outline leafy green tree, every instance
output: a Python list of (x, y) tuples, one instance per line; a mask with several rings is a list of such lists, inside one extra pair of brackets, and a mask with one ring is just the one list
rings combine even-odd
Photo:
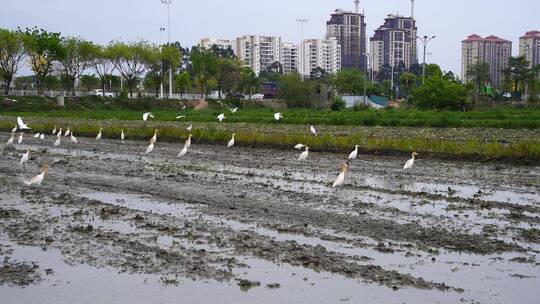
[(174, 81), (175, 88), (179, 90), (181, 93), (187, 93), (187, 90), (192, 87), (192, 80), (190, 74), (186, 71), (183, 72), (177, 75)]
[(218, 59), (214, 53), (210, 50), (193, 47), (191, 54), (191, 60), (193, 72), (196, 81), (199, 86), (201, 94), (206, 94), (208, 89), (210, 80), (213, 78), (216, 73), (218, 65)]
[(433, 64), (427, 64), (426, 67), (425, 77), (427, 78), (434, 77), (441, 77), (443, 76), (443, 72), (439, 65), (435, 64), (431, 63)]
[(509, 63), (507, 68), (503, 70), (503, 74), (508, 80), (512, 82), (513, 86), (513, 91), (515, 96), (519, 95), (520, 91), (520, 85), (524, 86), (527, 81), (530, 77), (531, 70), (529, 67), (529, 62), (527, 61), (525, 56), (520, 56), (518, 57), (512, 57), (509, 59)]
[(248, 94), (250, 100), (254, 91), (258, 88), (260, 84), (260, 80), (257, 76), (255, 72), (249, 67), (243, 67), (241, 70), (241, 85), (243, 89), (243, 92)]
[(90, 50), (90, 67), (94, 70), (101, 81), (101, 88), (105, 93), (106, 84), (109, 83), (109, 90), (111, 90), (111, 82), (108, 80), (113, 80), (107, 75), (111, 75), (114, 68), (111, 58), (110, 48), (106, 46), (102, 46), (93, 44)]
[(94, 75), (81, 75), (80, 78), (80, 86), (86, 90), (88, 91), (99, 88), (100, 86), (100, 79)]
[(471, 64), (468, 68), (465, 75), (475, 87), (475, 101), (478, 101), (478, 98), (482, 89), (490, 80), (490, 68), (488, 62), (478, 62), (475, 64)]
[(21, 63), (25, 56), (25, 51), (22, 37), (20, 32), (15, 31), (11, 31), (4, 29), (0, 29), (0, 77), (4, 83), (5, 96), (9, 93), (9, 89)]
[(413, 94), (414, 100), (417, 106), (422, 109), (442, 109), (457, 110), (465, 108), (469, 91), (466, 85), (452, 81), (446, 79), (440, 75), (436, 75), (431, 77), (426, 77), (424, 85), (423, 85), (413, 90)]
[(22, 35), (24, 47), (30, 59), (30, 66), (36, 77), (38, 93), (42, 95), (45, 78), (51, 73), (54, 61), (60, 60), (65, 57), (66, 52), (61, 43), (60, 33), (48, 32), (42, 29), (35, 28), (31, 29), (27, 28), (24, 32), (20, 31), (21, 35)]
[(307, 107), (311, 104), (312, 94), (313, 90), (311, 86), (311, 82), (303, 81), (301, 76), (297, 72), (292, 74), (284, 75), (279, 79), (280, 97), (283, 98), (287, 103), (289, 108), (298, 108)]
[(35, 76), (20, 76), (14, 79), (15, 86), (15, 89), (18, 90), (28, 90), (32, 88), (35, 84)]
[(410, 95), (417, 82), (417, 77), (415, 74), (408, 72), (404, 72), (400, 77), (400, 83), (405, 89), (405, 90), (407, 97)]
[(140, 41), (129, 43), (129, 44), (118, 41), (113, 41), (108, 47), (108, 51), (111, 61), (116, 69), (126, 81), (130, 95), (132, 95), (139, 80), (144, 73), (146, 68), (145, 62), (146, 63), (150, 54), (149, 50), (151, 47), (148, 42), (140, 40)]
[(226, 58), (219, 58), (218, 61), (215, 77), (217, 82), (219, 98), (222, 99), (221, 92), (222, 91), (226, 92), (224, 93), (229, 93), (240, 84), (242, 80), (241, 69), (241, 63), (234, 59)]
[(327, 71), (320, 67), (315, 67), (317, 68), (312, 69), (310, 73), (310, 79), (312, 80), (316, 80), (320, 81), (324, 80), (327, 76)]
[(179, 65), (181, 58), (181, 53), (177, 47), (167, 45), (162, 47), (150, 46), (146, 49), (146, 55), (144, 59), (144, 63), (148, 72), (145, 77), (144, 83), (146, 87), (150, 87), (154, 88), (157, 97), (160, 89), (160, 85), (168, 81), (166, 76), (171, 66), (174, 70)]
[(335, 81), (335, 85), (337, 90), (339, 94), (362, 95), (363, 93), (363, 89), (365, 84), (365, 80), (363, 74), (359, 70), (355, 69), (342, 69), (337, 73)]
[(280, 62), (276, 61), (269, 65), (262, 71), (260, 73), (259, 78), (260, 78), (262, 82), (277, 82), (283, 74), (283, 68)]
[(61, 82), (59, 78), (59, 77), (52, 75), (47, 75), (43, 80), (43, 88), (47, 90), (57, 90), (61, 89)]
[(75, 93), (75, 82), (79, 79), (86, 69), (90, 67), (92, 62), (92, 58), (94, 51), (94, 46), (92, 43), (77, 37), (65, 37), (67, 38), (62, 38), (61, 43), (65, 52), (63, 57), (58, 60), (62, 66), (61, 71), (61, 76), (66, 90), (71, 90)]

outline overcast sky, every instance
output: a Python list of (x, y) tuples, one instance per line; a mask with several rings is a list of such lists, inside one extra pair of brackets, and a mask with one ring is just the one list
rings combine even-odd
[[(309, 22), (305, 28), (305, 38), (323, 38), (325, 34), (325, 23), (336, 8), (352, 10), (355, 6), (352, 0), (175, 0), (171, 6), (171, 40), (179, 41), (184, 45), (195, 45), (201, 37), (232, 38), (243, 34), (280, 35), (288, 42), (300, 41), (300, 28), (295, 20), (299, 17), (307, 18)], [(0, 0), (0, 27), (12, 29), (36, 26), (52, 31), (58, 31), (64, 35), (77, 36), (100, 43), (106, 43), (113, 39), (133, 40), (140, 37), (157, 43), (160, 39), (159, 28), (167, 25), (167, 8), (157, 0)], [(540, 0), (416, 0), (416, 15), (419, 34), (436, 35), (428, 50), (428, 61), (440, 64), (444, 69), (460, 73), (461, 40), (473, 32), (483, 36), (493, 34), (512, 41), (514, 45), (514, 55), (517, 54), (518, 38), (528, 30), (540, 29)], [(390, 13), (410, 14), (410, 0), (361, 0), (360, 7), (365, 10), (369, 38), (375, 28), (382, 24), (384, 17)]]

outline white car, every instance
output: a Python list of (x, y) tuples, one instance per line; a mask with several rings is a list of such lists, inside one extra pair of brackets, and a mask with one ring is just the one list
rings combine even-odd
[(111, 92), (105, 92), (101, 89), (94, 89), (90, 94), (90, 95), (104, 97), (114, 97), (114, 94)]
[(264, 94), (255, 94), (251, 96), (251, 99), (254, 100), (260, 100), (264, 99)]

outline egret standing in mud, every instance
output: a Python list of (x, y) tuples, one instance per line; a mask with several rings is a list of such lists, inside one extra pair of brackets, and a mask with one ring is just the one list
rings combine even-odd
[(23, 121), (21, 117), (17, 117), (17, 120), (18, 128), (22, 130), (25, 130), (32, 129), (28, 127)]
[(45, 164), (42, 169), (41, 173), (33, 177), (29, 180), (23, 182), (28, 186), (35, 184), (41, 185), (42, 181), (43, 181), (45, 176), (48, 171), (48, 166), (49, 165)]
[(72, 143), (77, 144), (78, 142), (76, 137), (74, 135), (72, 131), (70, 134), (70, 139)]
[(70, 136), (71, 132), (70, 127), (68, 127), (64, 134), (65, 137)]
[(160, 131), (157, 129), (155, 129), (155, 132), (153, 136), (150, 140), (150, 143), (153, 144), (157, 142), (157, 133)]
[(414, 164), (415, 158), (418, 154), (415, 152), (412, 153), (412, 158), (407, 161), (404, 166), (403, 169), (407, 170), (408, 169), (412, 168), (413, 164)]
[(349, 160), (356, 159), (358, 155), (358, 151), (359, 145), (355, 145), (355, 149), (350, 153), (348, 158)]
[(40, 137), (40, 133), (36, 133), (35, 135), (34, 133), (34, 138), (39, 138)]
[(232, 147), (235, 143), (235, 132), (234, 134), (233, 132), (232, 137), (229, 141), (227, 146), (228, 148)]
[(154, 143), (152, 142), (151, 141), (147, 148), (145, 154), (147, 154), (147, 155), (153, 151), (154, 149)]
[(181, 157), (187, 154), (188, 150), (191, 144), (191, 139), (192, 135), (190, 133), (187, 140), (186, 138), (186, 140), (183, 148), (178, 155), (178, 157)]
[(124, 143), (125, 137), (124, 131), (125, 130), (121, 129), (121, 135), (120, 136), (122, 143)]
[(41, 133), (40, 138), (41, 142), (42, 141), (46, 138), (45, 137), (44, 133)]
[(185, 146), (187, 146), (187, 148), (190, 148), (191, 144), (192, 134), (189, 134), (189, 135), (185, 142)]
[(51, 134), (52, 135), (56, 135), (57, 129), (57, 127), (56, 124)]
[(317, 136), (317, 132), (313, 125), (311, 125), (310, 128), (311, 133), (315, 136)]
[(17, 125), (11, 130), (12, 133), (16, 133), (18, 128)]
[(143, 116), (143, 121), (145, 121), (145, 123), (148, 119), (149, 118), (154, 118), (153, 114), (150, 112), (146, 112), (148, 113), (144, 113)]
[(300, 155), (298, 159), (300, 161), (306, 160), (309, 154), (309, 147), (306, 146), (305, 149)]
[(185, 129), (189, 132), (191, 132), (192, 128), (192, 124), (188, 124), (190, 125)]
[(56, 146), (57, 152), (58, 154), (58, 147), (60, 146), (61, 142), (61, 137), (57, 137), (57, 139), (55, 141), (53, 145), (54, 145), (55, 148)]
[(224, 113), (222, 113), (218, 115), (217, 118), (219, 121), (220, 122), (222, 122), (225, 118), (225, 117)]
[(100, 141), (102, 137), (102, 129), (100, 126), (99, 132), (96, 137), (96, 141)]
[(21, 144), (23, 140), (23, 134), (22, 131), (19, 135), (18, 140), (18, 144)]
[(274, 119), (277, 121), (281, 121), (279, 120), (284, 118), (282, 113), (278, 113), (280, 112), (274, 114)]
[(347, 172), (349, 167), (349, 163), (347, 162), (343, 164), (341, 168), (341, 171), (334, 182), (332, 187), (335, 188), (343, 184), (346, 172)]
[(23, 154), (20, 160), (19, 165), (23, 167), (23, 168), (25, 167), (25, 163), (28, 162), (30, 153), (30, 151), (31, 150), (27, 149), (26, 153)]
[(14, 141), (14, 133), (12, 133), (11, 136), (6, 143), (6, 147), (8, 147), (12, 145)]
[(57, 134), (57, 138), (60, 138), (62, 136), (63, 130), (64, 129), (60, 128)]

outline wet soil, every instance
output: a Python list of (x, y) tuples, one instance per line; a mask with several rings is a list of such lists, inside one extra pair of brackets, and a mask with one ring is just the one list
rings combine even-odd
[[(255, 297), (261, 303), (297, 302), (326, 303), (369, 301), (375, 303), (415, 303), (427, 300), (436, 303), (505, 303), (519, 299), (520, 303), (534, 303), (540, 294), (534, 287), (540, 283), (540, 167), (418, 159), (411, 171), (400, 170), (406, 158), (362, 156), (352, 162), (343, 187), (334, 190), (331, 185), (346, 155), (312, 152), (306, 162), (297, 162), (298, 152), (193, 144), (185, 158), (176, 158), (182, 145), (158, 142), (152, 155), (143, 155), (147, 142), (104, 140), (96, 144), (95, 139), (79, 138), (79, 144), (63, 143), (59, 149), (52, 148), (52, 142), (27, 139), (20, 145), (3, 150), (0, 159), (0, 257), (5, 261), (0, 276), (0, 291), (11, 304), (18, 299), (31, 300), (52, 290), (64, 296), (43, 303), (67, 303), (73, 285), (79, 286), (82, 302), (90, 302), (97, 286), (103, 284), (143, 291), (167, 302), (165, 297), (176, 297), (191, 303), (218, 301), (225, 296), (232, 303), (251, 303)], [(42, 186), (25, 187), (22, 181), (38, 172), (42, 163), (49, 164), (50, 170)], [(109, 291), (102, 296), (138, 303), (148, 302), (148, 298), (135, 298)], [(31, 159), (25, 168), (17, 166), (20, 156), (26, 148), (31, 148)], [(96, 278), (96, 272), (108, 274), (103, 282)], [(199, 299), (190, 291), (208, 294)], [(7, 140), (8, 134), (0, 132), (0, 141)], [(95, 288), (80, 287), (80, 280)], [(74, 270), (77, 276), (73, 277), (66, 267)]]

